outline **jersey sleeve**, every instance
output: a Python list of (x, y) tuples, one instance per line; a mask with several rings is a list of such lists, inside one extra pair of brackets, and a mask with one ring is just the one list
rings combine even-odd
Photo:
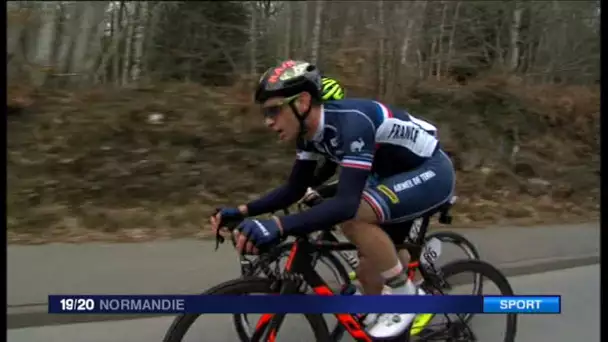
[(356, 117), (357, 120), (350, 121), (347, 125), (346, 129), (342, 132), (342, 142), (344, 151), (344, 155), (340, 164), (342, 168), (348, 168), (371, 171), (374, 156), (375, 146), (375, 130), (373, 124), (366, 120)]
[(341, 161), (342, 171), (341, 169), (337, 191), (335, 196), (304, 212), (282, 217), (281, 220), (285, 233), (307, 233), (311, 230), (323, 229), (353, 218), (356, 214), (367, 179), (371, 171), (374, 156), (375, 136), (374, 125), (361, 115), (361, 120), (352, 120), (344, 125), (341, 137), (344, 156)]

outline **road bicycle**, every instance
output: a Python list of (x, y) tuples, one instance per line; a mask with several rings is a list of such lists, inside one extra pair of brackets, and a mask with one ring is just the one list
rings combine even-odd
[[(409, 232), (409, 236), (405, 239), (411, 243), (422, 244), (422, 262), (435, 262), (441, 253), (442, 245), (453, 244), (463, 251), (468, 259), (479, 260), (479, 254), (475, 246), (461, 234), (446, 231), (436, 232), (426, 235), (430, 220), (434, 213), (430, 213), (411, 222), (405, 223), (395, 229)], [(330, 270), (340, 288), (348, 288), (357, 279), (355, 271), (359, 263), (358, 254), (354, 251), (318, 251), (313, 257), (313, 264), (315, 268), (320, 263)], [(265, 272), (255, 258), (250, 256), (240, 255), (241, 275), (246, 276), (262, 276)], [(234, 314), (233, 319), (235, 327), (241, 341), (249, 341), (253, 333), (247, 314)], [(311, 207), (320, 204), (324, 198), (330, 197), (336, 189), (326, 185), (320, 187), (315, 191), (320, 195), (309, 200), (303, 200), (298, 203), (298, 209), (302, 211), (304, 206)], [(338, 227), (332, 227), (332, 229), (310, 234), (314, 240), (335, 243), (340, 242), (335, 233)], [(453, 197), (449, 202), (438, 210), (439, 216), (439, 222), (446, 225), (451, 223), (451, 217), (449, 212), (457, 197)], [(278, 258), (274, 262), (278, 263), (287, 259), (294, 242), (285, 242), (279, 248)], [(472, 295), (482, 295), (482, 277), (477, 275), (472, 278), (473, 286)], [(410, 333), (414, 336), (420, 334), (425, 327), (424, 317), (420, 316), (421, 321), (416, 320)], [(418, 262), (414, 261), (408, 265), (408, 274), (413, 281)], [(470, 313), (463, 317), (467, 322), (473, 317)], [(289, 210), (285, 208), (283, 212), (289, 215)]]
[[(312, 292), (318, 295), (346, 295), (334, 292), (315, 270), (314, 258), (318, 253), (329, 254), (335, 251), (353, 251), (357, 248), (352, 244), (344, 242), (332, 242), (315, 240), (305, 235), (296, 237), (292, 243), (287, 262), (283, 270), (276, 262), (283, 250), (283, 244), (273, 247), (261, 254), (257, 260), (257, 264), (263, 271), (265, 276), (246, 276), (224, 282), (206, 291), (203, 295), (238, 295), (261, 294), (287, 295), (298, 294), (303, 295)], [(486, 278), (497, 287), (501, 296), (513, 296), (514, 292), (506, 277), (497, 269), (489, 263), (479, 260), (460, 260), (449, 263), (438, 269), (430, 262), (419, 262), (415, 256), (419, 256), (423, 247), (422, 244), (404, 243), (396, 245), (398, 249), (406, 249), (412, 257), (411, 271), (419, 270), (424, 280), (420, 287), (429, 295), (442, 295), (451, 289), (448, 279), (453, 276), (465, 273), (474, 273)], [(330, 332), (322, 314), (305, 314), (308, 323), (312, 328), (316, 341), (325, 342), (339, 341), (346, 332), (357, 341), (373, 341), (363, 327), (359, 314), (335, 314), (339, 324)], [(475, 335), (468, 325), (463, 315), (457, 315), (455, 320), (446, 315), (446, 323), (440, 328), (430, 330), (416, 336), (417, 341), (432, 341), (443, 340), (452, 342), (477, 341)], [(274, 341), (286, 314), (264, 314), (259, 320), (249, 341)], [(164, 342), (181, 342), (188, 331), (200, 314), (182, 314), (175, 318), (164, 338)], [(514, 342), (517, 330), (517, 314), (507, 314), (504, 342)], [(409, 329), (398, 339), (409, 342), (411, 336)], [(218, 245), (225, 239), (218, 233), (217, 238)], [(227, 225), (231, 230), (237, 224)]]

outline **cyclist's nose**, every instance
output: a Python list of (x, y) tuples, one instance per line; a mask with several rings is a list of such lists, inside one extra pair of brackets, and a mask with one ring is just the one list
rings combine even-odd
[(272, 127), (275, 123), (275, 119), (274, 121), (273, 119), (269, 117), (265, 117), (264, 121), (267, 127), (272, 128)]

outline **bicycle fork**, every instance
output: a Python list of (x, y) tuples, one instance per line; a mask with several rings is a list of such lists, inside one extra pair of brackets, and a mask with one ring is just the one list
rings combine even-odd
[[(280, 295), (301, 293), (301, 281), (309, 285), (317, 295), (336, 295), (314, 270), (309, 268), (311, 264), (310, 253), (305, 244), (303, 250), (298, 250), (299, 244), (297, 241), (293, 246), (286, 264), (284, 276), (287, 278), (281, 285)], [(251, 341), (267, 341), (274, 342), (276, 339), (276, 333), (278, 329), (283, 321), (285, 314), (264, 314), (259, 320)], [(361, 342), (371, 342), (371, 339), (362, 326), (352, 314), (334, 314), (342, 326), (352, 337)]]

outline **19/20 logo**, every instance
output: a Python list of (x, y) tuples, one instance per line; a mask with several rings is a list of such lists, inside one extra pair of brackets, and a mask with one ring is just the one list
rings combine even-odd
[(64, 311), (93, 311), (95, 308), (95, 301), (90, 298), (63, 298), (60, 300), (61, 310)]

